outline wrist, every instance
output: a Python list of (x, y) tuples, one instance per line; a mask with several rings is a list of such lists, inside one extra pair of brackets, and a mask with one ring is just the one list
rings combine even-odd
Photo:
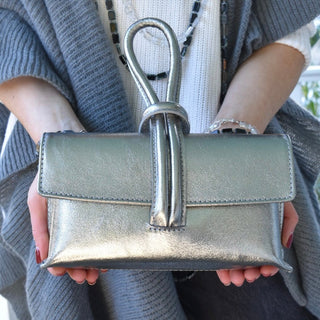
[(0, 85), (0, 99), (4, 104), (17, 118), (27, 131), (36, 144), (39, 140), (44, 132), (54, 132), (66, 130), (80, 131), (84, 128), (76, 116), (68, 100), (51, 84), (47, 81), (30, 77), (20, 77), (8, 81)]

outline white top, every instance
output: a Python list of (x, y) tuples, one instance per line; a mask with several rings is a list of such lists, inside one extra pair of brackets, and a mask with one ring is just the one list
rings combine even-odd
[[(180, 96), (180, 103), (188, 113), (192, 132), (204, 132), (214, 120), (219, 102), (221, 69), (220, 64), (220, 1), (203, 1), (201, 3), (202, 10), (199, 14), (200, 18), (193, 34), (192, 42), (185, 57), (182, 62), (182, 74)], [(172, 27), (178, 38), (181, 47), (184, 40), (183, 36), (188, 26), (194, 0), (175, 1), (169, 0), (114, 0), (114, 5), (121, 45), (127, 28), (138, 19), (148, 17), (154, 17), (165, 21)], [(134, 47), (137, 58), (145, 72), (149, 74), (155, 74), (169, 70), (169, 54), (165, 38), (159, 31), (149, 28), (146, 32), (142, 31), (135, 37)], [(134, 118), (138, 128), (139, 123), (146, 105), (129, 73), (119, 60), (119, 67), (130, 105), (134, 107)], [(104, 0), (97, 0), (99, 13), (105, 27), (107, 34), (111, 37), (108, 18)], [(155, 91), (160, 99), (165, 99), (167, 79), (151, 81)]]
[(312, 22), (307, 25), (290, 34), (283, 38), (275, 42), (287, 45), (295, 48), (303, 54), (305, 58), (305, 69), (308, 67), (311, 61), (311, 51), (310, 38), (315, 34), (316, 30), (314, 23), (315, 22)]

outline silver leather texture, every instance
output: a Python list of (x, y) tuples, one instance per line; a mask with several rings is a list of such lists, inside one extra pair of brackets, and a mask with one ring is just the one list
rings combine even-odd
[(159, 228), (149, 225), (149, 212), (152, 202), (152, 177), (151, 148), (149, 136), (140, 134), (113, 134), (52, 133), (44, 135), (41, 143), (39, 193), (48, 198), (50, 241), (49, 256), (43, 267), (63, 265), (73, 267), (85, 265), (89, 267), (186, 270), (190, 269), (209, 270), (251, 265), (272, 264), (287, 270), (292, 270), (284, 261), (281, 243), (281, 234), (283, 202), (293, 200), (295, 193), (290, 140), (285, 135), (186, 135), (184, 139), (186, 188), (186, 226), (178, 228)]
[[(52, 266), (163, 270), (211, 270), (271, 264), (288, 271), (292, 268), (284, 261), (281, 243), (281, 231), (283, 216), (283, 202), (293, 200), (295, 193), (291, 143), (286, 135), (190, 135), (186, 112), (177, 102), (180, 84), (180, 56), (178, 43), (172, 29), (161, 20), (148, 18), (131, 25), (125, 37), (125, 50), (130, 70), (149, 107), (146, 111), (140, 127), (144, 133), (145, 123), (149, 122), (149, 134), (46, 133), (42, 138), (40, 152), (39, 193), (48, 198), (48, 221), (50, 237), (49, 255), (42, 267)], [(133, 39), (137, 32), (144, 27), (154, 27), (160, 29), (168, 40), (171, 58), (166, 101), (160, 102), (137, 61), (133, 51)]]

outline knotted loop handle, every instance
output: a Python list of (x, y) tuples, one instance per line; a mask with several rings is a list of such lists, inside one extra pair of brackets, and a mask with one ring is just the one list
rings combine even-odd
[[(155, 18), (146, 18), (138, 21), (129, 27), (124, 38), (124, 49), (130, 71), (141, 93), (146, 101), (147, 107), (148, 107), (144, 113), (139, 129), (140, 133), (146, 131), (146, 121), (156, 114), (174, 114), (179, 117), (183, 124), (183, 133), (189, 133), (190, 128), (187, 114), (183, 107), (178, 104), (181, 78), (181, 59), (179, 45), (175, 33), (169, 25), (163, 21)], [(166, 106), (168, 107), (171, 102), (171, 107), (163, 109), (163, 105), (159, 106), (159, 99), (137, 60), (136, 56), (133, 49), (133, 40), (138, 31), (147, 27), (151, 27), (159, 29), (163, 32), (169, 44), (170, 60), (170, 66), (168, 78), (166, 97)], [(152, 112), (147, 109), (152, 108)]]
[[(140, 126), (140, 132), (146, 131), (146, 124), (149, 123), (151, 144), (152, 148), (153, 192), (152, 202), (150, 214), (150, 224), (158, 229), (171, 229), (180, 228), (185, 225), (186, 221), (185, 189), (186, 185), (184, 177), (184, 152), (183, 133), (189, 133), (189, 124), (186, 111), (178, 103), (178, 99), (180, 87), (181, 57), (178, 42), (174, 33), (168, 24), (158, 19), (152, 18), (147, 18), (138, 21), (129, 27), (124, 39), (124, 49), (128, 63), (129, 68), (137, 85), (147, 104), (147, 108), (143, 116)], [(166, 102), (160, 102), (145, 74), (139, 64), (134, 53), (133, 46), (133, 40), (138, 31), (147, 27), (154, 27), (162, 31), (168, 40), (170, 55), (170, 68), (168, 78), (166, 97)]]

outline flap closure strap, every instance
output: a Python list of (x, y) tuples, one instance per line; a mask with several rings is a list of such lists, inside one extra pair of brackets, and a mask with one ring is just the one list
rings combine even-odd
[[(180, 87), (180, 81), (181, 63), (179, 46), (175, 34), (169, 25), (162, 21), (154, 18), (147, 18), (134, 23), (128, 30), (124, 39), (124, 48), (128, 63), (129, 68), (137, 85), (147, 104), (147, 108), (143, 115), (139, 130), (142, 132), (148, 131), (148, 122), (152, 149), (152, 160), (153, 180), (152, 184), (153, 192), (152, 202), (150, 216), (150, 224), (154, 226), (161, 227), (177, 228), (185, 225), (186, 221), (186, 199), (185, 195), (186, 189), (186, 182), (183, 173), (185, 172), (183, 135), (189, 132), (189, 124), (186, 111), (178, 104), (178, 99)], [(147, 27), (151, 27), (156, 28), (163, 32), (169, 44), (170, 58), (170, 67), (165, 102), (160, 102), (158, 98), (136, 58), (133, 48), (133, 40), (138, 31)]]

